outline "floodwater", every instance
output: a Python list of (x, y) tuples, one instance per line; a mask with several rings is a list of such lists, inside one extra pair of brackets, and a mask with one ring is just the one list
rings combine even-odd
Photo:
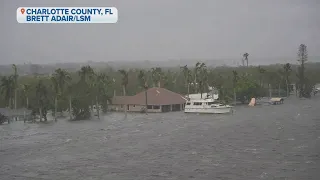
[(247, 180), (272, 179), (303, 180), (310, 179), (319, 180), (320, 176), (320, 95), (312, 99), (300, 100), (293, 98), (287, 100), (281, 105), (260, 106), (252, 107), (242, 106), (236, 107), (234, 114), (226, 115), (208, 115), (186, 114), (178, 112), (159, 114), (129, 114), (126, 120), (122, 113), (111, 113), (98, 120), (70, 122), (61, 119), (57, 123), (51, 122), (44, 124), (23, 124), (23, 122), (14, 122), (9, 125), (5, 124), (0, 127), (1, 142), (0, 147), (0, 180), (34, 180), (41, 179), (60, 180), (64, 179), (87, 180), (99, 179), (106, 180), (135, 180), (192, 179), (201, 180), (226, 179)]

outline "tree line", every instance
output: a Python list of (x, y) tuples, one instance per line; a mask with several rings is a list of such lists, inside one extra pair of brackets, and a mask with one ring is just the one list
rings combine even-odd
[(293, 91), (291, 84), (295, 84), (297, 88), (296, 95), (300, 97), (310, 97), (314, 88), (315, 84), (320, 82), (320, 63), (315, 63), (308, 66), (307, 59), (307, 52), (306, 47), (303, 43), (299, 48), (298, 55), (298, 59), (299, 65), (285, 64), (281, 65), (259, 66), (248, 66), (248, 59), (249, 54), (245, 53), (243, 57), (247, 64), (240, 67), (207, 67), (205, 63), (201, 62), (197, 62), (194, 67), (185, 66), (174, 68), (164, 68), (156, 67), (149, 69), (124, 69), (116, 70), (110, 67), (100, 71), (96, 71), (89, 66), (84, 66), (77, 72), (69, 72), (60, 68), (55, 70), (53, 74), (49, 75), (33, 76), (20, 76), (16, 66), (12, 65), (13, 73), (9, 76), (5, 76), (1, 77), (0, 88), (0, 107), (5, 107), (13, 109), (24, 108), (31, 109), (34, 116), (39, 116), (41, 121), (47, 121), (47, 117), (48, 111), (52, 111), (55, 119), (56, 120), (59, 113), (67, 111), (69, 112), (70, 119), (89, 119), (95, 106), (98, 118), (101, 110), (102, 113), (107, 111), (108, 102), (111, 102), (113, 96), (121, 95), (132, 95), (152, 87), (162, 87), (178, 93), (186, 95), (192, 93), (203, 93), (208, 92), (209, 87), (214, 87), (219, 93), (219, 100), (223, 103), (229, 103), (239, 101), (244, 103), (248, 101), (253, 97), (258, 98), (276, 92), (275, 96), (288, 96)]

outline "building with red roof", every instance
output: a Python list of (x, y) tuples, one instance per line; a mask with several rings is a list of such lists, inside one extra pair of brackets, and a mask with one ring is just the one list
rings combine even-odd
[[(124, 107), (125, 109), (126, 107), (128, 112), (142, 112), (145, 110), (146, 106), (146, 98), (147, 100), (147, 104), (148, 112), (160, 112), (179, 111), (184, 110), (184, 106), (186, 102), (186, 98), (179, 94), (163, 88), (154, 87), (147, 90), (147, 92), (145, 91), (139, 93), (133, 96), (117, 96), (113, 97), (111, 104), (109, 107), (111, 110), (120, 111), (124, 111)], [(147, 99), (146, 97), (147, 94)]]

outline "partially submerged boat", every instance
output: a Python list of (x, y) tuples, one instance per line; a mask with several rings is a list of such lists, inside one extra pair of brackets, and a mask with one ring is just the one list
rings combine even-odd
[(232, 106), (222, 104), (212, 98), (208, 98), (204, 99), (189, 99), (186, 103), (184, 112), (187, 113), (201, 113), (218, 114), (223, 114), (232, 112)]

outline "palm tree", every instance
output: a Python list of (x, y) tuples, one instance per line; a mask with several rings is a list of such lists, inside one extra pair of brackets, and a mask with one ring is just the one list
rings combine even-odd
[(161, 87), (161, 81), (163, 77), (163, 73), (161, 68), (159, 67), (157, 67), (155, 68), (150, 69), (153, 71), (151, 71), (152, 73), (152, 78), (154, 85), (155, 88), (156, 83), (158, 87)]
[(248, 58), (249, 54), (247, 52), (243, 54), (244, 61), (246, 61), (246, 64), (248, 68)]
[[(119, 70), (119, 71), (122, 76), (122, 82), (123, 92), (123, 96), (126, 96), (126, 88), (128, 84), (128, 73), (127, 71), (122, 69), (123, 70)], [(125, 101), (125, 108), (124, 106), (125, 113), (126, 118), (127, 116), (127, 105)]]
[(94, 75), (94, 70), (89, 66), (83, 66), (78, 73), (81, 79), (82, 80), (88, 83), (88, 81), (92, 80), (92, 79)]
[(59, 68), (60, 69), (56, 69), (54, 75), (57, 79), (58, 84), (59, 88), (60, 94), (63, 94), (65, 90), (67, 84), (70, 83), (71, 79), (71, 76), (70, 75), (66, 70)]
[(208, 76), (208, 74), (205, 63), (203, 63), (197, 62), (196, 65), (194, 75), (195, 73), (195, 88), (196, 86), (198, 90), (200, 90), (201, 97), (202, 99), (202, 94), (204, 90), (204, 88), (207, 84)]
[(289, 78), (292, 71), (290, 63), (285, 63), (287, 64), (283, 65), (283, 71), (286, 84), (287, 97), (288, 97), (290, 92), (289, 87), (289, 82), (290, 84)]
[(187, 65), (184, 66), (179, 68), (182, 70), (186, 85), (187, 85), (187, 90), (188, 96), (189, 98), (190, 90), (190, 84), (192, 81), (192, 75), (191, 71), (187, 66)]
[(146, 73), (142, 70), (140, 70), (138, 76), (140, 86), (144, 88), (145, 94), (145, 111), (147, 115), (148, 105), (147, 94), (148, 86), (147, 81), (147, 77)]
[(3, 78), (2, 76), (0, 90), (1, 90), (1, 94), (4, 95), (6, 103), (7, 101), (8, 103), (8, 107), (11, 108), (12, 108), (13, 88), (14, 90), (14, 77), (12, 76), (6, 77), (8, 76), (4, 76)]
[[(65, 97), (66, 89), (69, 84), (70, 84), (71, 78), (70, 74), (65, 70), (60, 68), (59, 68), (57, 69), (56, 69), (54, 74), (52, 75), (55, 77), (58, 89), (55, 91), (57, 92), (56, 94), (58, 95), (56, 101), (57, 101), (61, 98)], [(61, 108), (60, 108), (62, 113), (63, 109)]]
[(17, 108), (17, 94), (18, 80), (17, 68), (15, 64), (12, 64), (12, 67), (14, 71), (14, 76), (13, 74), (14, 80), (14, 88), (13, 86), (14, 90), (13, 88), (14, 92), (14, 106), (16, 110)]
[(89, 96), (91, 100), (91, 112), (93, 112), (93, 99), (95, 98), (94, 95), (93, 90), (95, 74), (94, 70), (89, 66), (83, 66), (80, 70), (79, 72), (78, 72), (82, 82), (84, 82), (86, 87), (89, 94)]

